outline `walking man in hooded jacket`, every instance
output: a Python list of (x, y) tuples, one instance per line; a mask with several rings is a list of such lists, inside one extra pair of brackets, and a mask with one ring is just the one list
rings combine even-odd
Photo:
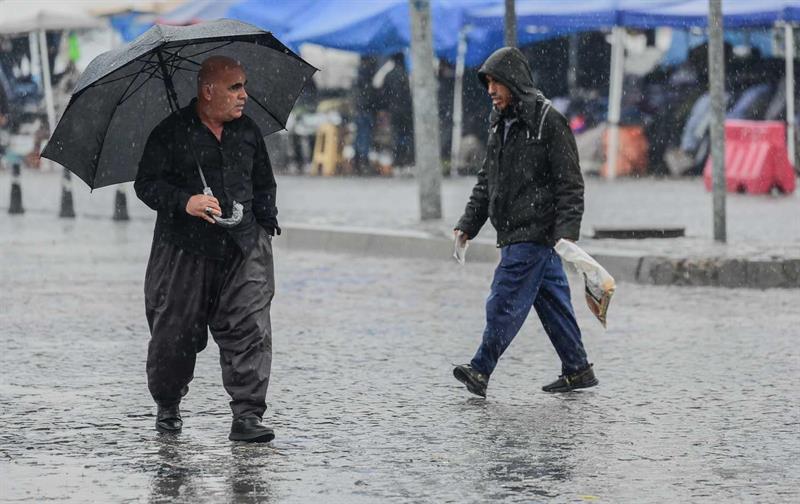
[(561, 361), (561, 377), (542, 388), (547, 392), (565, 392), (598, 384), (585, 352), (571, 302), (569, 286), (560, 259), (552, 248), (559, 239), (578, 240), (583, 208), (583, 184), (574, 137), (565, 119), (533, 85), (531, 69), (524, 55), (516, 48), (506, 47), (498, 50), (487, 59), (478, 74), (493, 102), (486, 158), (464, 213), (454, 230), (456, 239), (463, 242), (475, 238), (488, 217), (497, 232), (497, 242), (501, 255), (486, 304), (486, 323), (480, 346), (470, 363), (455, 367), (454, 376), (474, 394), (485, 397), (489, 379), (501, 356), (518, 332), (531, 309), (535, 309)]

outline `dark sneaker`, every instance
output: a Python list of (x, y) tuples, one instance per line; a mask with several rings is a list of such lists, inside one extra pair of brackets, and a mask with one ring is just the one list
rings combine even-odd
[(568, 392), (577, 389), (593, 387), (599, 383), (594, 374), (593, 369), (593, 364), (589, 364), (587, 368), (569, 375), (562, 375), (555, 381), (542, 387), (542, 391), (553, 393)]
[(475, 370), (468, 364), (456, 366), (453, 370), (454, 377), (461, 382), (466, 385), (467, 389), (472, 393), (485, 398), (489, 377), (486, 375)]
[(157, 417), (155, 427), (158, 432), (165, 433), (177, 433), (181, 431), (182, 427), (182, 420), (178, 403), (170, 405), (164, 406), (158, 405)]
[(239, 441), (265, 443), (272, 441), (275, 437), (273, 429), (264, 425), (261, 419), (256, 416), (247, 416), (242, 418), (237, 418), (233, 420), (229, 437), (230, 441)]

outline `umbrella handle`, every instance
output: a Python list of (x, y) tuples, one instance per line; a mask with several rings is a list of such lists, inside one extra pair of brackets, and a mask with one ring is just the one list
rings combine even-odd
[(227, 218), (223, 218), (218, 216), (211, 216), (216, 220), (217, 224), (223, 227), (233, 227), (237, 225), (241, 222), (243, 215), (243, 205), (235, 200), (233, 203), (233, 209), (231, 217)]
[[(235, 200), (233, 202), (233, 208), (231, 217), (225, 218), (219, 216), (213, 215), (212, 216), (218, 225), (229, 228), (234, 227), (240, 223), (243, 217), (243, 205)], [(206, 186), (203, 190), (203, 194), (210, 196), (214, 196), (210, 187)]]

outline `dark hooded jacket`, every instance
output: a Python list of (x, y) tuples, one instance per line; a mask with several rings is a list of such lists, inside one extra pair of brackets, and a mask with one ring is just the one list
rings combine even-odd
[(456, 227), (473, 239), (489, 217), (496, 230), (498, 247), (520, 242), (532, 242), (552, 246), (560, 238), (578, 240), (583, 210), (583, 182), (574, 137), (564, 116), (551, 107), (550, 102), (534, 87), (528, 62), (519, 49), (506, 47), (496, 51), (485, 62), (477, 75), (486, 86), (486, 76), (490, 75), (511, 90), (515, 100), (504, 111), (492, 110), (486, 157), (464, 213)]

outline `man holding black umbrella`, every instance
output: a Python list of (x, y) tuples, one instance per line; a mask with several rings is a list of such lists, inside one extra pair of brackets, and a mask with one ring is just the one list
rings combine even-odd
[(223, 19), (186, 26), (155, 25), (130, 43), (97, 56), (83, 72), (42, 156), (60, 163), (93, 188), (135, 180), (137, 196), (158, 212), (145, 283), (146, 310), (151, 336), (147, 361), (148, 387), (158, 405), (157, 430), (177, 433), (182, 427), (179, 405), (193, 376), (196, 354), (206, 347), (209, 327), (219, 347), (224, 386), (232, 398), (233, 423), (229, 439), (245, 441), (270, 441), (275, 434), (262, 424), (271, 363), (270, 306), (274, 288), (271, 236), (279, 232), (275, 200), (276, 184), (262, 137), (284, 128), (295, 102), (316, 70), (269, 33), (247, 23)]
[(261, 132), (256, 122), (242, 112), (248, 99), (246, 74), (241, 64), (226, 56), (212, 56), (204, 61), (197, 75), (197, 98), (162, 121), (149, 135), (136, 178), (135, 189), (139, 198), (158, 213), (145, 281), (146, 312), (151, 334), (147, 363), (148, 387), (158, 406), (156, 429), (162, 432), (178, 432), (183, 428), (179, 405), (192, 379), (197, 353), (205, 348), (209, 328), (219, 347), (224, 387), (230, 396), (233, 419), (229, 440), (267, 442), (274, 438), (273, 430), (262, 423), (271, 364), (270, 306), (274, 291), (272, 236), (280, 233), (276, 218), (276, 183)]

